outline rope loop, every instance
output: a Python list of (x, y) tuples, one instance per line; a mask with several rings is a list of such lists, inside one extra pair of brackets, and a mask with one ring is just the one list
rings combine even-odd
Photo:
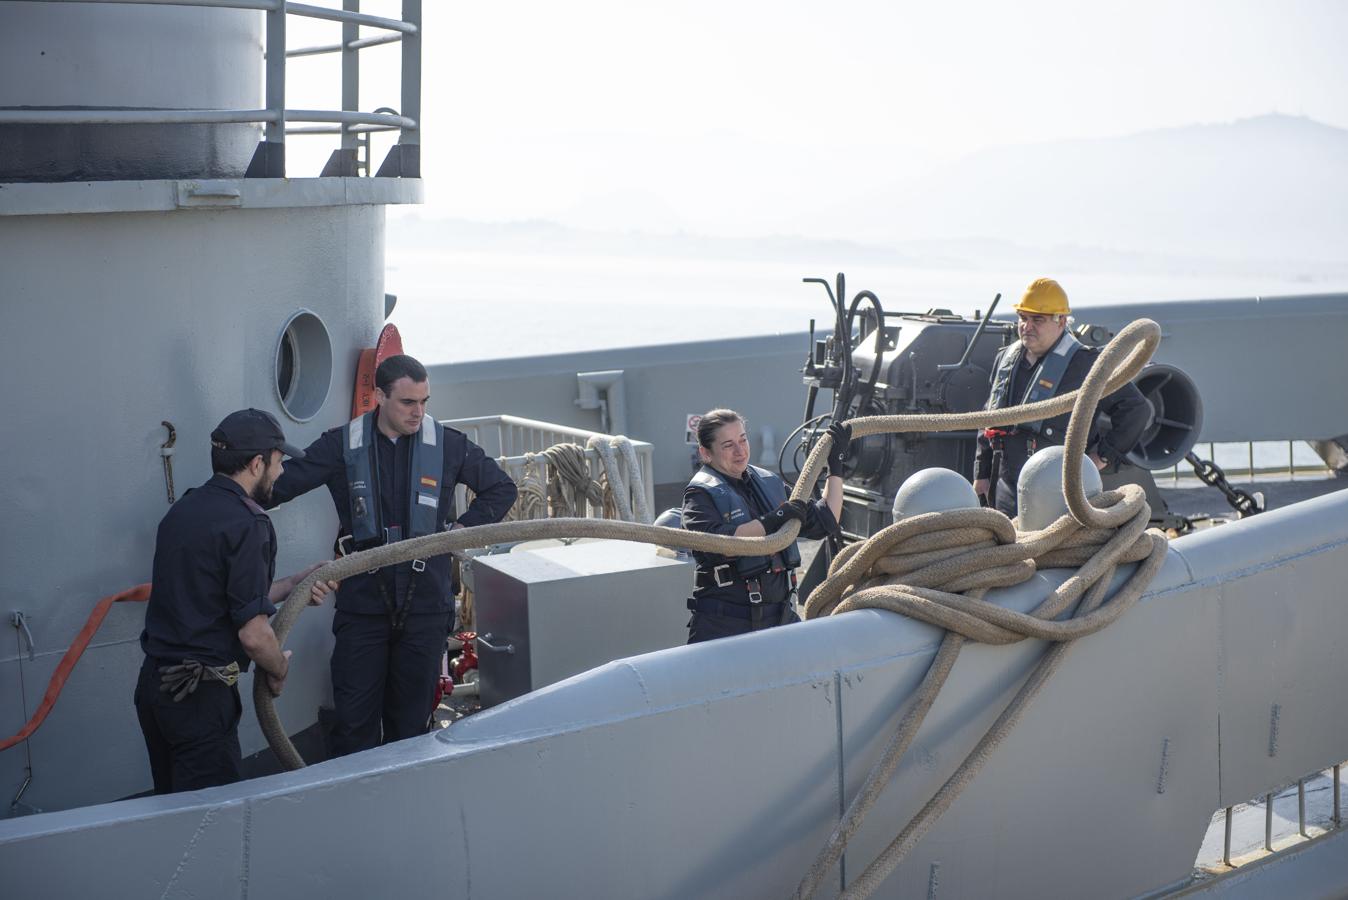
[[(1083, 492), (1079, 464), (1098, 400), (1135, 378), (1160, 343), (1160, 326), (1144, 318), (1128, 325), (1103, 349), (1079, 390), (1029, 405), (959, 414), (874, 416), (851, 419), (853, 438), (892, 433), (919, 433), (1004, 427), (1072, 412), (1065, 444), (1063, 489), (1069, 512), (1040, 532), (1017, 533), (1012, 522), (997, 511), (973, 509), (931, 513), (902, 520), (838, 554), (826, 579), (805, 602), (807, 619), (865, 609), (887, 609), (946, 630), (933, 661), (866, 782), (797, 888), (797, 898), (811, 897), (888, 782), (938, 694), (966, 639), (1001, 645), (1034, 638), (1049, 645), (1024, 685), (951, 777), (842, 896), (866, 897), (873, 893), (977, 773), (1063, 659), (1072, 642), (1106, 627), (1136, 603), (1164, 560), (1168, 544), (1161, 533), (1147, 530), (1150, 512), (1141, 489), (1131, 485), (1090, 498)], [(563, 518), (482, 525), (398, 542), (333, 560), (298, 583), (272, 624), (283, 644), (316, 580), (336, 580), (394, 563), (498, 543), (560, 537), (620, 539), (730, 556), (764, 556), (779, 553), (798, 538), (799, 522), (763, 538), (735, 538), (625, 521)], [(554, 472), (548, 483), (549, 506), (580, 516), (586, 501), (596, 508), (604, 503), (604, 490), (590, 478), (580, 446), (559, 445), (542, 452)], [(601, 454), (614, 501), (626, 519), (635, 518), (628, 497), (644, 497), (639, 467), (629, 445), (591, 438), (590, 444)], [(984, 602), (987, 590), (1024, 583), (1046, 568), (1071, 567), (1077, 570), (1027, 614)], [(264, 679), (254, 679), (255, 706), (262, 730), (285, 769), (305, 765), (288, 738)], [(832, 441), (826, 433), (816, 442), (793, 488), (792, 499), (804, 499), (820, 476)], [(1137, 564), (1112, 594), (1108, 593), (1120, 565)], [(639, 499), (636, 514), (650, 520)]]

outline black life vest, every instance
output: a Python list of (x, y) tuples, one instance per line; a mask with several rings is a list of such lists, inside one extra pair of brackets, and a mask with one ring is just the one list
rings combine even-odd
[[(710, 496), (723, 522), (737, 527), (756, 518), (749, 510), (740, 495), (726, 480), (722, 474), (710, 466), (704, 464), (690, 481), (690, 486), (703, 490)], [(786, 487), (781, 478), (768, 470), (750, 465), (746, 470), (746, 479), (749, 489), (766, 510), (774, 510), (787, 499)], [(796, 569), (802, 560), (797, 546), (794, 542), (774, 557), (733, 557), (737, 575), (742, 579), (753, 578), (775, 568)]]
[[(1023, 397), (1014, 400), (1009, 396), (1015, 372), (1021, 361), (1024, 351), (1023, 343), (1018, 341), (1007, 348), (1000, 357), (993, 378), (993, 385), (985, 408), (990, 410), (1031, 403), (1052, 398), (1057, 392), (1062, 379), (1072, 358), (1084, 346), (1069, 332), (1065, 330), (1063, 335), (1040, 361), (1031, 374), (1028, 387)], [(1015, 429), (1039, 435), (1043, 424), (1042, 420), (1018, 424)]]
[[(374, 460), (377, 409), (350, 422), (343, 450), (350, 501), (351, 533), (356, 547), (384, 543), (386, 536), (380, 513), (380, 499), (376, 494)], [(444, 466), (444, 428), (429, 415), (424, 417), (420, 433), (413, 438), (409, 476), (409, 513), (408, 532), (397, 535), (399, 539), (419, 537), (439, 532), (438, 510)]]

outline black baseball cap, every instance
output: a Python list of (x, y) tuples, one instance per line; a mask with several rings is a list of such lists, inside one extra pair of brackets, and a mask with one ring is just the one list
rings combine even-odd
[(286, 442), (285, 437), (277, 420), (267, 412), (251, 408), (230, 413), (210, 435), (212, 446), (222, 450), (264, 453), (273, 450), (279, 450), (288, 457), (300, 459), (305, 456), (304, 451)]

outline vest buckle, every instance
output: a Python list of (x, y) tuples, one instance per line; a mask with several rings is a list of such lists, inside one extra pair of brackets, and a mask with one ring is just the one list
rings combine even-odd
[(411, 567), (413, 572), (420, 573), (424, 571), (426, 567), (426, 563), (425, 560), (419, 559), (414, 559)]
[(352, 551), (352, 545), (354, 540), (353, 535), (348, 534), (346, 535), (341, 535), (337, 538), (336, 545), (337, 550), (340, 556), (344, 557), (350, 555)]
[[(722, 588), (729, 587), (734, 584), (733, 564), (728, 563), (715, 566), (712, 570), (712, 574), (715, 585)], [(726, 570), (725, 580), (723, 581), (722, 570)]]
[(748, 592), (749, 600), (750, 604), (757, 605), (763, 603), (763, 596), (759, 579), (755, 578), (753, 579), (747, 579), (745, 582)]

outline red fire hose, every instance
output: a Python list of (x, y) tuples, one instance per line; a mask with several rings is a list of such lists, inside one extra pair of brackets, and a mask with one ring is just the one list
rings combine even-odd
[(22, 729), (13, 736), (0, 742), (0, 752), (29, 738), (41, 725), (55, 704), (70, 674), (107, 615), (113, 603), (122, 602), (146, 602), (150, 595), (150, 583), (145, 583), (113, 595), (102, 598), (95, 606), (85, 624), (68, 649), (51, 677), (42, 701), (38, 708)]

